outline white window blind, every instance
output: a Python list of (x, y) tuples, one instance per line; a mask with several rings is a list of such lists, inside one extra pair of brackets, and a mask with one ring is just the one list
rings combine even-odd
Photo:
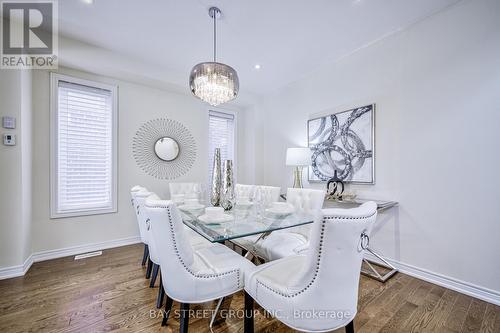
[(55, 160), (53, 164), (55, 176), (52, 197), (54, 201), (53, 210), (53, 217), (68, 215), (83, 215), (116, 211), (115, 152), (115, 105), (114, 90), (57, 79), (56, 88), (55, 147)]
[(208, 165), (209, 173), (209, 180), (211, 181), (215, 148), (220, 148), (222, 165), (223, 166), (224, 161), (228, 159), (233, 160), (233, 167), (235, 167), (235, 156), (234, 152), (235, 140), (235, 116), (232, 114), (215, 111), (209, 111), (209, 167)]

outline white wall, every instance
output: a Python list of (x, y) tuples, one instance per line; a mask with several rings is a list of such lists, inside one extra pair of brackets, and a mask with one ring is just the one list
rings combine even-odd
[(31, 253), (31, 138), (31, 75), (30, 71), (10, 70), (2, 70), (0, 74), (0, 117), (9, 116), (16, 118), (16, 129), (2, 129), (1, 134), (8, 133), (16, 136), (16, 146), (5, 146), (0, 143), (0, 182), (2, 189), (0, 196), (0, 245), (0, 267), (22, 265)]
[[(195, 138), (197, 146), (197, 157), (192, 169), (176, 181), (190, 181), (207, 182), (208, 156), (207, 152), (208, 122), (208, 106), (191, 96), (122, 81), (73, 70), (62, 68), (59, 72), (84, 78), (118, 85), (119, 104), (118, 153), (118, 213), (59, 219), (49, 219), (49, 75), (49, 71), (35, 71), (33, 79), (34, 131), (33, 177), (34, 181), (33, 204), (33, 251), (37, 252), (128, 238), (138, 236), (137, 222), (130, 204), (130, 188), (139, 183), (163, 197), (168, 197), (168, 181), (156, 179), (146, 174), (137, 166), (132, 154), (132, 140), (139, 127), (148, 120), (161, 117), (171, 118), (184, 124), (191, 132)], [(238, 147), (244, 145), (244, 137), (240, 135)], [(237, 110), (237, 116), (244, 118), (244, 111)]]
[(32, 252), (32, 163), (33, 130), (32, 121), (33, 117), (32, 106), (32, 71), (21, 71), (21, 99), (20, 103), (21, 107), (20, 117), (21, 129), (20, 135), (21, 155), (21, 187), (22, 191), (21, 198), (21, 211), (22, 237), (21, 241), (23, 245), (23, 263), (29, 258)]
[[(376, 185), (355, 187), (362, 196), (399, 200), (399, 208), (380, 216), (373, 240), (374, 246), (389, 257), (410, 265), (468, 283), (500, 292), (500, 244), (500, 206), (498, 202), (500, 152), (498, 146), (500, 139), (500, 2), (495, 0), (475, 0), (462, 2), (403, 31), (384, 39), (267, 96), (258, 108), (261, 119), (256, 129), (263, 132), (255, 139), (258, 153), (256, 168), (258, 181), (286, 187), (292, 184), (291, 170), (284, 171), (286, 147), (306, 146), (306, 123), (309, 118), (328, 109), (340, 110), (373, 102), (377, 103), (376, 124)], [(323, 183), (310, 186), (323, 188)]]

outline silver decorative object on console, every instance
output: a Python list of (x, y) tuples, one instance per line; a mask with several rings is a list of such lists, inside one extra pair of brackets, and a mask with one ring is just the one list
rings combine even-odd
[(225, 160), (224, 165), (224, 174), (222, 186), (222, 197), (221, 206), (226, 210), (231, 210), (233, 207), (235, 199), (234, 187), (233, 167), (232, 160)]
[(210, 198), (212, 206), (219, 206), (221, 199), (221, 157), (220, 148), (216, 148), (214, 154), (214, 158), (212, 176), (212, 181), (211, 198)]

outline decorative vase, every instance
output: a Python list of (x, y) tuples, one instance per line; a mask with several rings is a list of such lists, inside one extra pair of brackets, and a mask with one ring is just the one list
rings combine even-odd
[(233, 167), (232, 160), (224, 160), (224, 175), (222, 185), (222, 197), (221, 206), (227, 211), (232, 209), (234, 204), (235, 199), (234, 186)]
[(212, 176), (212, 181), (211, 198), (210, 198), (212, 206), (219, 206), (221, 199), (221, 157), (220, 148), (216, 148), (214, 154), (214, 158)]
[[(328, 180), (326, 187), (327, 187), (327, 194), (330, 198), (342, 201), (342, 196), (344, 192), (345, 186), (344, 188), (344, 184), (337, 174), (337, 170), (334, 171), (334, 176)], [(333, 185), (332, 187), (329, 185)]]

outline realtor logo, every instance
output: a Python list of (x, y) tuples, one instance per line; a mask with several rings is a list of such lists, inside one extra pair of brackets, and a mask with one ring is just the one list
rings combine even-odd
[(57, 54), (57, 48), (58, 44), (57, 35), (57, 0), (14, 1), (2, 1), (1, 6), (2, 27), (1, 40), (1, 69), (56, 69), (58, 61)]

